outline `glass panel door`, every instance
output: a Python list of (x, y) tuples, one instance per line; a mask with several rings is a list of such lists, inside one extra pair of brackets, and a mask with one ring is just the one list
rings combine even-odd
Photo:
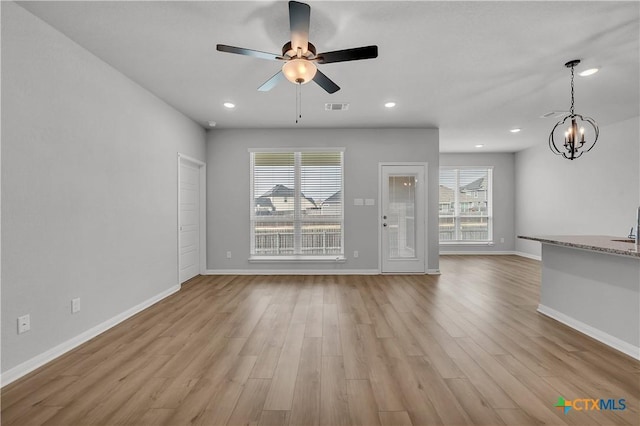
[(425, 272), (425, 203), (426, 196), (425, 165), (381, 165), (381, 174), (380, 178), (381, 190), (381, 226), (380, 230), (381, 246), (381, 272), (386, 273), (406, 273)]

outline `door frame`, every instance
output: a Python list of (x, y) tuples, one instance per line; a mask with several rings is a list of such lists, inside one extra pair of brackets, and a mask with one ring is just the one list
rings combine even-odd
[(180, 206), (181, 202), (181, 163), (186, 163), (199, 169), (199, 234), (199, 274), (205, 274), (206, 270), (206, 201), (206, 163), (186, 155), (178, 152), (177, 157), (177, 222), (176, 226), (177, 238), (177, 279), (178, 285), (181, 285), (180, 280), (180, 258), (181, 236), (180, 230), (181, 216)]
[(383, 263), (383, 258), (384, 254), (382, 249), (383, 245), (382, 243), (383, 237), (382, 227), (383, 205), (383, 166), (424, 166), (424, 175), (423, 194), (425, 206), (423, 213), (424, 245), (424, 272), (415, 273), (407, 272), (402, 274), (427, 274), (429, 270), (428, 267), (428, 256), (429, 252), (428, 237), (428, 199), (428, 162), (379, 162), (378, 165), (378, 249), (378, 270), (381, 275), (386, 273), (382, 271)]

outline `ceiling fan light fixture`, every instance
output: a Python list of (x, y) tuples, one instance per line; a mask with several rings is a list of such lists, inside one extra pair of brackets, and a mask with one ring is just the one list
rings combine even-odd
[(282, 66), (282, 72), (289, 81), (296, 84), (305, 84), (312, 80), (315, 76), (317, 71), (315, 64), (304, 58), (296, 58), (288, 61)]

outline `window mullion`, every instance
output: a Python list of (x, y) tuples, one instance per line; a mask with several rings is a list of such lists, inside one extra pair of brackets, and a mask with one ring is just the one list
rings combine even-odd
[(493, 169), (491, 168), (487, 170), (488, 181), (487, 184), (487, 194), (486, 198), (487, 210), (486, 214), (487, 216), (487, 228), (488, 230), (487, 239), (491, 241), (493, 240)]
[(455, 192), (454, 198), (455, 202), (454, 207), (454, 219), (455, 227), (454, 225), (455, 235), (455, 240), (458, 241), (461, 239), (460, 230), (461, 223), (460, 214), (460, 201), (459, 197), (460, 187), (460, 170), (456, 168), (455, 179), (455, 189), (454, 194)]
[(251, 152), (250, 155), (250, 220), (250, 255), (255, 255), (255, 231), (256, 221), (255, 206), (256, 206), (255, 202), (254, 185), (255, 187), (254, 177), (255, 157), (255, 153)]
[(301, 187), (302, 189), (301, 180), (301, 152), (295, 152), (294, 157), (294, 234), (294, 254), (302, 254), (301, 246), (302, 248), (301, 223), (302, 218), (301, 209)]

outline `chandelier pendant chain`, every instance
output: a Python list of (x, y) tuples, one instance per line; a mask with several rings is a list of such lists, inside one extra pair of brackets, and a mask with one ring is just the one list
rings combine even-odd
[(571, 103), (570, 112), (573, 117), (575, 115), (574, 110), (574, 65), (572, 65), (571, 68)]

